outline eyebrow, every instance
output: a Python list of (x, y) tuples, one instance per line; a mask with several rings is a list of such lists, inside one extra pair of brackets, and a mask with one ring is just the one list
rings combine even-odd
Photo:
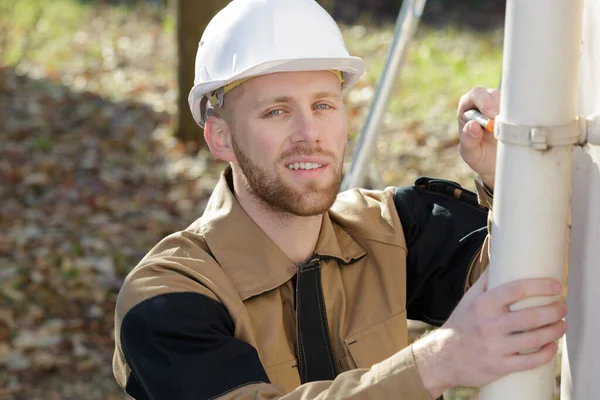
[[(253, 108), (256, 109), (261, 108), (266, 105), (270, 104), (287, 103), (292, 102), (293, 97), (289, 96), (281, 96), (271, 99), (267, 99), (259, 102), (255, 104)], [(342, 97), (341, 93), (337, 93), (330, 91), (321, 91), (316, 93), (311, 96), (313, 99), (332, 98), (341, 99)]]
[(323, 91), (316, 93), (313, 97), (314, 99), (331, 98), (341, 99), (342, 98), (342, 94), (341, 93), (337, 93), (330, 91)]
[(253, 108), (257, 109), (262, 107), (268, 104), (283, 103), (288, 103), (292, 101), (292, 97), (288, 96), (281, 96), (271, 99), (267, 99), (259, 102), (255, 104)]

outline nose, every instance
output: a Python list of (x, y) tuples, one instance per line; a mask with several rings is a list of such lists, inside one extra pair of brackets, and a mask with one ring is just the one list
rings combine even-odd
[(312, 143), (319, 143), (321, 139), (321, 130), (319, 125), (317, 116), (310, 110), (299, 112), (295, 115), (294, 128), (294, 132), (292, 136), (292, 141), (295, 143), (303, 142)]

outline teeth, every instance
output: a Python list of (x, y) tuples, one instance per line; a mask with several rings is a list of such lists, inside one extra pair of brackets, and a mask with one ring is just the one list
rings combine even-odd
[(300, 169), (305, 170), (309, 170), (319, 168), (323, 166), (321, 164), (306, 162), (308, 163), (302, 162), (299, 163), (289, 164), (288, 163), (287, 168), (291, 170), (296, 170)]

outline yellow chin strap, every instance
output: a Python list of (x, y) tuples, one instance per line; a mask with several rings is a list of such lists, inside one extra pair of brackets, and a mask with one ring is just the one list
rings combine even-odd
[[(223, 103), (224, 95), (242, 83), (252, 78), (252, 77), (239, 80), (230, 83), (212, 92), (207, 94), (207, 96), (213, 107), (222, 107)], [(344, 80), (342, 72), (338, 70), (328, 70), (335, 74), (339, 79), (341, 84), (343, 84)]]

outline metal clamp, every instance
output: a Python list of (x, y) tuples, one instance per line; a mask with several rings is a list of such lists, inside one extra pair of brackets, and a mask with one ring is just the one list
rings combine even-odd
[(580, 134), (581, 130), (578, 118), (571, 123), (565, 125), (549, 126), (537, 126), (515, 125), (507, 123), (497, 119), (495, 122), (495, 137), (500, 141), (507, 144), (526, 146), (539, 150), (547, 150), (551, 147), (573, 145), (580, 143)]

